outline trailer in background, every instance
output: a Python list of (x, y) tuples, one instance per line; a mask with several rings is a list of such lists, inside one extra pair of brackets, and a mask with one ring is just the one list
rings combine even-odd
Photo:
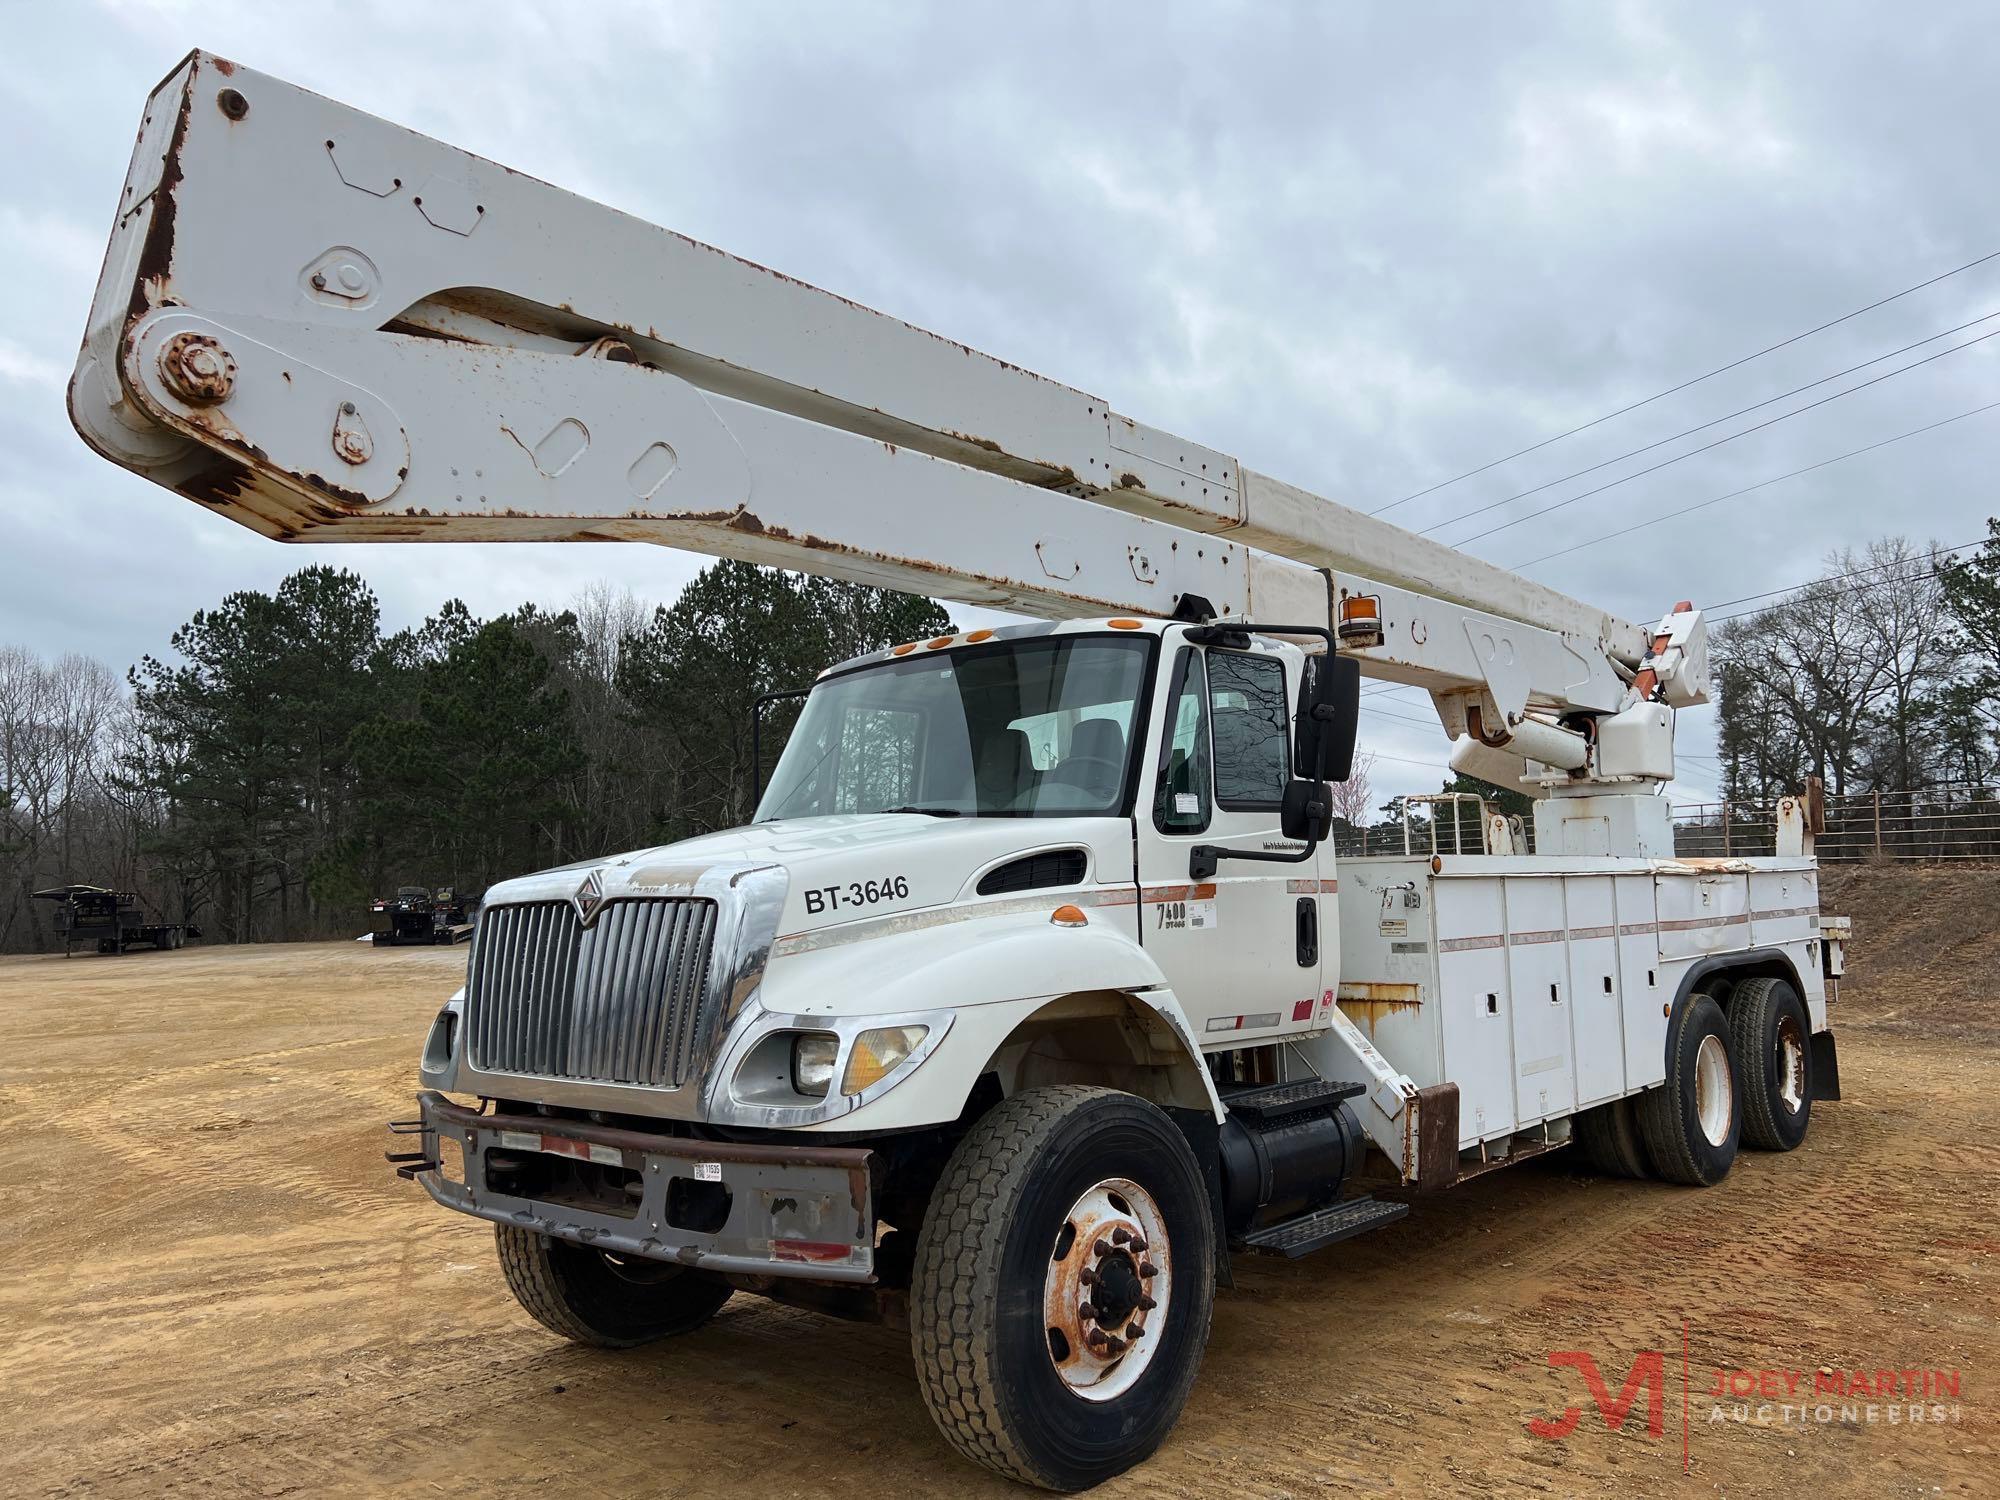
[(77, 945), (94, 943), (98, 954), (121, 954), (133, 945), (144, 944), (157, 949), (179, 949), (188, 940), (200, 940), (200, 928), (189, 923), (157, 921), (148, 913), (137, 894), (81, 883), (34, 892), (34, 898), (56, 903), (54, 918), (56, 931), (63, 939), (66, 958)]
[(448, 886), (434, 892), (425, 887), (404, 886), (392, 896), (373, 901), (371, 940), (375, 946), (454, 944), (471, 938), (473, 903)]

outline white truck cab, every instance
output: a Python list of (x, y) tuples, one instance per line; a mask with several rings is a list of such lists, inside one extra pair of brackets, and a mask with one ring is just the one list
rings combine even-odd
[[(273, 540), (655, 542), (1048, 618), (901, 644), (828, 670), (813, 688), (750, 826), (508, 880), (486, 893), (462, 990), (444, 1003), (421, 1050), (419, 1110), (392, 1162), (444, 1206), (494, 1222), (499, 1265), (525, 1311), (565, 1338), (615, 1348), (690, 1331), (739, 1292), (909, 1328), (923, 1397), (960, 1454), (1018, 1480), (1073, 1491), (1130, 1468), (1167, 1438), (1198, 1370), (1214, 1295), (1236, 1254), (1301, 1255), (1403, 1217), (1412, 1195), (1563, 1147), (1601, 1171), (1695, 1186), (1720, 1181), (1742, 1145), (1789, 1151), (1839, 1084), (1831, 1021), (1846, 923), (1818, 913), (1815, 793), (1784, 803), (1772, 857), (1678, 860), (1666, 803), (1677, 711), (1708, 699), (1705, 624), (1690, 601), (1645, 627), (1252, 469), (1068, 387), (209, 54), (193, 52), (148, 100), (68, 398), (77, 432), (104, 457)], [(1334, 863), (1328, 785), (1348, 775), (1361, 675), (1426, 690), (1457, 769), (1535, 798), (1532, 829), (1486, 815), (1475, 842)]]

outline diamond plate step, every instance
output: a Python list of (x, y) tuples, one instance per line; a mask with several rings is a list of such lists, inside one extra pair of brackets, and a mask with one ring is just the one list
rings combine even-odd
[(1244, 1242), (1250, 1249), (1296, 1258), (1395, 1221), (1409, 1214), (1409, 1204), (1358, 1197), (1245, 1235)]
[(1312, 1079), (1250, 1088), (1223, 1095), (1223, 1102), (1231, 1112), (1249, 1119), (1273, 1119), (1311, 1109), (1325, 1107), (1365, 1092), (1365, 1085)]

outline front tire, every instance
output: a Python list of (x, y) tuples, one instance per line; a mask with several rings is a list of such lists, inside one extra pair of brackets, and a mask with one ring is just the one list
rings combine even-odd
[(1122, 1472), (1154, 1453), (1180, 1416), (1207, 1341), (1214, 1289), (1214, 1230), (1202, 1174), (1183, 1135), (1159, 1108), (1135, 1096), (1101, 1088), (1065, 1086), (1030, 1090), (1002, 1102), (979, 1120), (954, 1152), (931, 1199), (918, 1242), (911, 1298), (912, 1347), (922, 1396), (942, 1433), (962, 1455), (1011, 1478), (1062, 1492), (1084, 1489)]
[(1730, 1002), (1729, 1021), (1743, 1094), (1743, 1139), (1756, 1149), (1791, 1151), (1803, 1141), (1809, 1128), (1813, 1086), (1809, 1017), (1793, 985), (1777, 978), (1754, 978), (1737, 985)]
[(1675, 1009), (1667, 1044), (1667, 1077), (1664, 1085), (1641, 1095), (1636, 1112), (1650, 1165), (1661, 1180), (1695, 1186), (1710, 1186), (1726, 1176), (1737, 1154), (1743, 1118), (1742, 1099), (1727, 1023), (1719, 1004), (1708, 994), (1696, 993)]
[(711, 1273), (655, 1261), (622, 1257), (513, 1226), (496, 1225), (496, 1248), (506, 1282), (523, 1309), (547, 1328), (575, 1342), (605, 1348), (627, 1348), (695, 1330), (708, 1321), (733, 1292), (729, 1285)]

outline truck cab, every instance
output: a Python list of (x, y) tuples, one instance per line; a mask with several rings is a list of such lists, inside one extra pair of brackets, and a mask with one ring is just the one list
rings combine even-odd
[[(1287, 826), (1286, 798), (1296, 776), (1305, 654), (1292, 642), (1202, 624), (1114, 619), (979, 630), (900, 645), (829, 669), (814, 686), (750, 826), (508, 881), (488, 894), (464, 989), (446, 1008), (426, 1050), (425, 1082), (435, 1088), (545, 1108), (581, 1108), (686, 1124), (833, 1135), (952, 1126), (983, 1085), (1003, 1097), (1046, 1082), (1114, 1080), (1149, 1100), (1217, 1115), (1218, 1094), (1202, 1053), (1251, 1047), (1326, 1027), (1338, 960), (1332, 855), (1317, 826)], [(1197, 848), (1248, 851), (1193, 880)], [(1352, 711), (1326, 732), (1352, 738)]]

